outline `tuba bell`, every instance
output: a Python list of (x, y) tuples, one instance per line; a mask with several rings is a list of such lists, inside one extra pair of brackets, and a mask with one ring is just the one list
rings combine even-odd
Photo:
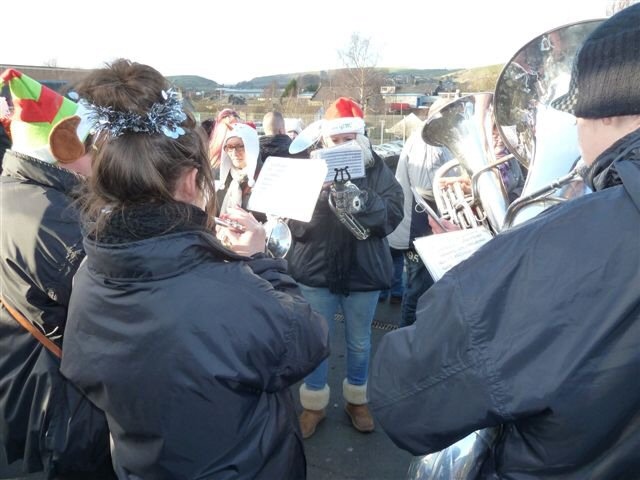
[[(459, 98), (431, 112), (429, 117), (422, 130), (423, 141), (431, 145), (448, 147), (467, 179), (466, 186), (453, 186), (462, 196), (448, 201), (445, 197), (450, 197), (449, 192), (445, 193), (434, 184), (434, 192), (441, 214), (462, 228), (482, 225), (497, 233), (502, 230), (508, 204), (508, 196), (496, 167), (501, 163), (496, 160), (493, 141), (494, 125), (493, 116), (492, 93), (479, 93)], [(460, 211), (474, 211), (475, 222), (469, 218), (470, 225), (456, 221), (460, 218), (455, 212), (443, 211), (441, 206), (448, 203), (455, 206)], [(447, 175), (438, 171), (439, 182)], [(449, 168), (456, 165), (450, 163)]]
[(586, 37), (603, 21), (592, 20), (567, 25), (547, 32), (535, 38), (523, 46), (504, 67), (497, 81), (494, 99), (497, 128), (507, 147), (528, 171), (521, 196), (509, 206), (505, 220), (505, 228), (517, 225), (533, 217), (553, 205), (589, 192), (581, 177), (585, 167), (581, 163), (574, 115), (551, 108), (551, 102), (568, 91), (574, 57)]

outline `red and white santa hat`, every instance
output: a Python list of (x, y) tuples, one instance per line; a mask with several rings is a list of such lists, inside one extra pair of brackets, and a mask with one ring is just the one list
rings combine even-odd
[(314, 122), (304, 129), (292, 142), (289, 149), (290, 153), (295, 154), (307, 149), (322, 137), (329, 137), (335, 135), (348, 133), (365, 134), (365, 129), (364, 114), (359, 104), (352, 99), (347, 97), (340, 97), (327, 108), (323, 119)]
[(363, 119), (364, 115), (362, 109), (355, 101), (350, 98), (344, 97), (340, 97), (329, 106), (326, 112), (322, 126), (322, 136), (329, 136), (347, 133), (365, 134), (365, 123)]

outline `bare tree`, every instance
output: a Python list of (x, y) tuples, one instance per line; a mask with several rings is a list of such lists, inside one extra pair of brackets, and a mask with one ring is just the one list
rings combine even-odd
[(380, 88), (382, 81), (382, 76), (376, 68), (378, 57), (377, 52), (373, 49), (370, 39), (362, 37), (357, 32), (351, 35), (350, 43), (346, 49), (338, 52), (340, 58), (346, 68), (340, 78), (345, 83), (344, 86), (350, 90), (355, 90), (357, 99), (366, 113), (367, 108), (374, 97), (379, 96)]
[(606, 14), (610, 16), (625, 8), (630, 6), (638, 2), (638, 0), (609, 0), (608, 2)]
[(262, 96), (267, 100), (271, 101), (275, 105), (276, 101), (278, 98), (278, 92), (279, 88), (278, 83), (274, 80), (267, 86), (263, 90)]

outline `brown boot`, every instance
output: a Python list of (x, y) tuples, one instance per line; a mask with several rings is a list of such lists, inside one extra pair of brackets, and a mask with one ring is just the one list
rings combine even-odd
[(357, 405), (350, 403), (346, 403), (345, 410), (351, 420), (353, 427), (360, 432), (366, 433), (374, 431), (374, 422), (368, 408), (367, 404)]
[(315, 432), (318, 425), (326, 416), (326, 409), (318, 410), (312, 410), (304, 409), (299, 417), (299, 421), (303, 439), (306, 439), (312, 436)]

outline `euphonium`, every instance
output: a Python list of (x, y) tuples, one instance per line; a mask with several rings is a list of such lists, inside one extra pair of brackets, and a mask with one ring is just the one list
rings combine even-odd
[(335, 175), (328, 198), (328, 203), (330, 208), (344, 226), (359, 240), (364, 240), (370, 236), (370, 231), (359, 222), (356, 219), (353, 214), (362, 211), (366, 202), (367, 192), (362, 191), (354, 184), (350, 181), (351, 177), (348, 171), (348, 166), (343, 169), (336, 169)]
[[(508, 204), (507, 194), (496, 168), (493, 140), (493, 126), (492, 103), (493, 93), (480, 93), (459, 98), (430, 113), (429, 118), (423, 127), (422, 136), (425, 142), (432, 145), (448, 147), (462, 169), (462, 177), (467, 176), (471, 194), (454, 202), (461, 208), (465, 208), (463, 202), (468, 202), (471, 208), (477, 212), (477, 221), (475, 225), (483, 224), (495, 232), (501, 231)], [(454, 224), (457, 216), (454, 212), (441, 212), (444, 217), (450, 216)], [(443, 195), (434, 184), (434, 194), (439, 205), (445, 200), (439, 202), (438, 195)], [(464, 188), (458, 190), (464, 192)], [(460, 225), (463, 229), (466, 225)]]

